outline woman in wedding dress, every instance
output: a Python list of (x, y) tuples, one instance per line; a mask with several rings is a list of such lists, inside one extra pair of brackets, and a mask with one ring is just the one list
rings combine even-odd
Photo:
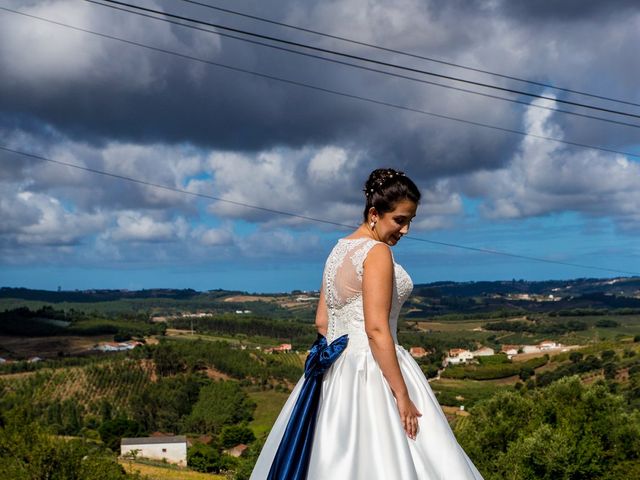
[(414, 286), (407, 272), (395, 262), (391, 250), (408, 231), (420, 199), (420, 192), (414, 183), (401, 172), (390, 169), (377, 169), (372, 172), (365, 186), (364, 222), (357, 230), (337, 242), (326, 261), (316, 320), (318, 336), (305, 365), (305, 373), (297, 383), (270, 432), (252, 473), (251, 480), (277, 479), (342, 480), (452, 480), (483, 479), (481, 475), (458, 443), (420, 367), (405, 349), (398, 344), (396, 335), (398, 316), (402, 305)]

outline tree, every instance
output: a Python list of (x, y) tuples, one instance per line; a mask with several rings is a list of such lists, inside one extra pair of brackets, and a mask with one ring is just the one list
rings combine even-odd
[(103, 398), (100, 403), (100, 415), (103, 422), (107, 421), (112, 419), (113, 408), (111, 404), (108, 400)]
[(462, 417), (456, 425), (457, 438), (487, 480), (503, 479), (508, 480), (596, 479), (621, 480), (630, 478), (622, 467), (633, 465), (640, 456), (640, 411), (627, 412), (623, 396), (611, 393), (603, 384), (583, 386), (578, 376), (561, 378), (547, 387), (523, 393), (501, 392), (474, 406), (469, 417)]
[(253, 442), (240, 458), (237, 459), (238, 465), (236, 469), (235, 480), (249, 480), (252, 473), (253, 468), (262, 449), (266, 436)]
[(234, 467), (236, 463), (234, 458), (220, 453), (212, 446), (199, 443), (189, 448), (187, 454), (187, 460), (189, 467), (200, 472), (213, 473), (218, 473), (222, 471), (228, 470)]
[(134, 421), (130, 420), (125, 417), (120, 416), (102, 423), (99, 428), (98, 431), (104, 444), (114, 452), (119, 452), (120, 448), (120, 440), (124, 437), (136, 437), (140, 435), (141, 430), (139, 424)]
[(244, 393), (236, 382), (228, 381), (216, 381), (202, 388), (197, 402), (194, 406), (188, 421), (189, 428), (200, 433), (218, 433), (224, 425), (230, 425), (251, 420), (256, 404)]
[(53, 480), (121, 480), (139, 478), (138, 474), (128, 477), (114, 455), (105, 450), (103, 446), (78, 440), (64, 440), (55, 437), (35, 423), (25, 423), (25, 417), (20, 413), (13, 412), (7, 422), (0, 429), (0, 470), (2, 478), (17, 480), (48, 479)]
[(613, 328), (619, 326), (619, 324), (617, 321), (609, 319), (599, 319), (595, 324), (596, 327), (605, 328)]
[(583, 357), (583, 353), (581, 352), (574, 351), (569, 354), (569, 359), (574, 363), (578, 363)]
[(168, 432), (180, 432), (184, 430), (184, 423), (198, 399), (201, 387), (212, 382), (205, 377), (197, 375), (178, 375), (170, 377), (160, 377), (156, 383), (150, 383), (137, 395), (132, 399), (131, 406), (133, 417), (141, 426), (142, 430), (149, 432), (157, 430)]
[(245, 425), (233, 425), (229, 426), (226, 426), (221, 429), (220, 440), (223, 448), (230, 448), (240, 444), (248, 444), (254, 441), (256, 438), (252, 430)]
[(519, 378), (524, 382), (525, 382), (535, 374), (535, 370), (531, 367), (529, 366), (525, 366), (520, 369)]
[(604, 378), (610, 380), (615, 379), (616, 374), (617, 370), (615, 363), (611, 362), (608, 362), (603, 365)]
[(184, 370), (184, 366), (180, 354), (170, 344), (165, 341), (163, 341), (154, 348), (153, 353), (153, 357), (158, 375), (165, 376), (173, 375)]

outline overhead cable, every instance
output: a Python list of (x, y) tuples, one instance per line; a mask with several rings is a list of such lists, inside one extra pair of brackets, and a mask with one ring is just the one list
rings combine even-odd
[[(120, 180), (201, 198), (212, 200), (285, 216), (352, 229), (358, 228), (358, 225), (350, 225), (295, 213), (263, 207), (242, 202), (230, 200), (210, 195), (152, 182), (72, 163), (57, 160), (43, 156), (22, 151), (0, 144), (0, 150), (30, 158), (76, 169)], [(634, 275), (640, 275), (640, 272), (627, 271), (574, 263), (552, 260), (536, 257), (508, 253), (494, 250), (472, 247), (445, 242), (441, 242), (419, 237), (405, 236), (405, 238), (417, 241), (473, 251), (534, 261), (595, 270)]]
[(553, 142), (593, 150), (640, 158), (640, 153), (636, 153), (602, 147), (550, 137), (483, 123), (396, 104), (380, 100), (322, 87), (229, 65), (204, 59), (190, 55), (121, 38), (113, 35), (97, 32), (50, 19), (6, 8), (0, 6), (0, 10), (57, 25), (63, 27), (89, 34), (157, 52), (171, 55), (180, 58), (250, 75), (304, 88), (344, 97), (377, 105), (461, 123), (489, 129)]
[(400, 50), (353, 39), (316, 30), (285, 23), (262, 17), (212, 5), (206, 3), (193, 0), (179, 0), (187, 3), (196, 5), (221, 12), (291, 29), (324, 37), (338, 40), (382, 51), (401, 55), (430, 62), (484, 74), (537, 86), (599, 99), (628, 105), (640, 107), (640, 104), (633, 102), (573, 89), (558, 86), (553, 84), (541, 82), (473, 67)]
[[(203, 32), (212, 34), (281, 51), (287, 52), (328, 62), (347, 66), (362, 70), (373, 72), (393, 77), (452, 90), (527, 106), (539, 109), (547, 110), (584, 118), (640, 129), (640, 124), (635, 124), (563, 109), (537, 104), (515, 99), (503, 97), (491, 94), (440, 83), (365, 66), (309, 53), (241, 37), (231, 34), (219, 32), (173, 20), (169, 18), (165, 18), (116, 6), (106, 5), (110, 8), (164, 22)], [(92, 0), (87, 0), (91, 3), (97, 3)]]
[(387, 67), (399, 69), (435, 77), (469, 84), (530, 97), (544, 99), (579, 107), (633, 118), (640, 119), (640, 114), (636, 114), (572, 101), (545, 96), (524, 91), (442, 74), (373, 59), (361, 56), (287, 40), (272, 36), (232, 27), (187, 17), (115, 0), (85, 0), (86, 2), (107, 7), (118, 5), (179, 20), (204, 25), (215, 28), (288, 45), (352, 59)]

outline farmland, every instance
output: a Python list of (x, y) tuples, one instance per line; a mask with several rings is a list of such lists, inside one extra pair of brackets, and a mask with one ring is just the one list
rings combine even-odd
[[(86, 302), (78, 293), (72, 302), (51, 303), (33, 298), (22, 301), (5, 297), (2, 304), (18, 310), (14, 318), (10, 309), (2, 313), (0, 355), (6, 361), (0, 364), (0, 414), (8, 420), (26, 415), (34, 430), (68, 440), (78, 453), (103, 449), (104, 470), (113, 467), (121, 436), (144, 436), (155, 432), (187, 435), (191, 443), (190, 452), (199, 452), (198, 466), (209, 475), (226, 472), (227, 477), (247, 478), (261, 445), (302, 372), (307, 349), (315, 337), (312, 321), (312, 301), (296, 302), (297, 295), (250, 295), (239, 292), (217, 292), (207, 295), (179, 291), (121, 298), (108, 292), (96, 294), (114, 299)], [(540, 311), (540, 304), (532, 311), (455, 312), (419, 317), (430, 309), (434, 299), (417, 296), (400, 317), (398, 339), (405, 348), (421, 347), (427, 354), (416, 359), (456, 433), (471, 453), (475, 450), (469, 428), (482, 431), (483, 411), (497, 398), (531, 399), (545, 389), (579, 379), (584, 389), (595, 389), (624, 406), (623, 416), (640, 409), (640, 314), (628, 309), (575, 309)], [(127, 470), (160, 479), (197, 478), (203, 473), (147, 463), (121, 461)], [(472, 351), (481, 347), (492, 348), (496, 353), (442, 369), (442, 362), (452, 349)], [(558, 342), (570, 348), (515, 354), (511, 359), (499, 351), (503, 345), (534, 346), (544, 340)], [(95, 345), (126, 341), (139, 343), (136, 349), (116, 352), (97, 351)], [(235, 459), (224, 451), (236, 441), (250, 446), (243, 456)], [(481, 452), (474, 453), (488, 472), (501, 468)], [(472, 310), (485, 301), (475, 296), (473, 300), (449, 302)], [(207, 312), (180, 309), (206, 304)], [(288, 350), (274, 349), (285, 344)]]

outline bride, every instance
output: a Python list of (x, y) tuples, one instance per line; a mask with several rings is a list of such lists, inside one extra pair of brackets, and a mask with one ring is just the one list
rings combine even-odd
[(371, 173), (365, 185), (366, 206), (363, 213), (364, 221), (357, 230), (337, 242), (326, 261), (316, 318), (318, 336), (305, 363), (305, 373), (297, 383), (270, 432), (252, 473), (251, 480), (361, 480), (441, 480), (483, 479), (481, 475), (458, 443), (421, 369), (405, 349), (398, 343), (396, 333), (399, 310), (414, 286), (405, 270), (395, 262), (391, 250), (408, 231), (420, 199), (420, 193), (414, 182), (401, 172), (391, 169), (377, 169)]

